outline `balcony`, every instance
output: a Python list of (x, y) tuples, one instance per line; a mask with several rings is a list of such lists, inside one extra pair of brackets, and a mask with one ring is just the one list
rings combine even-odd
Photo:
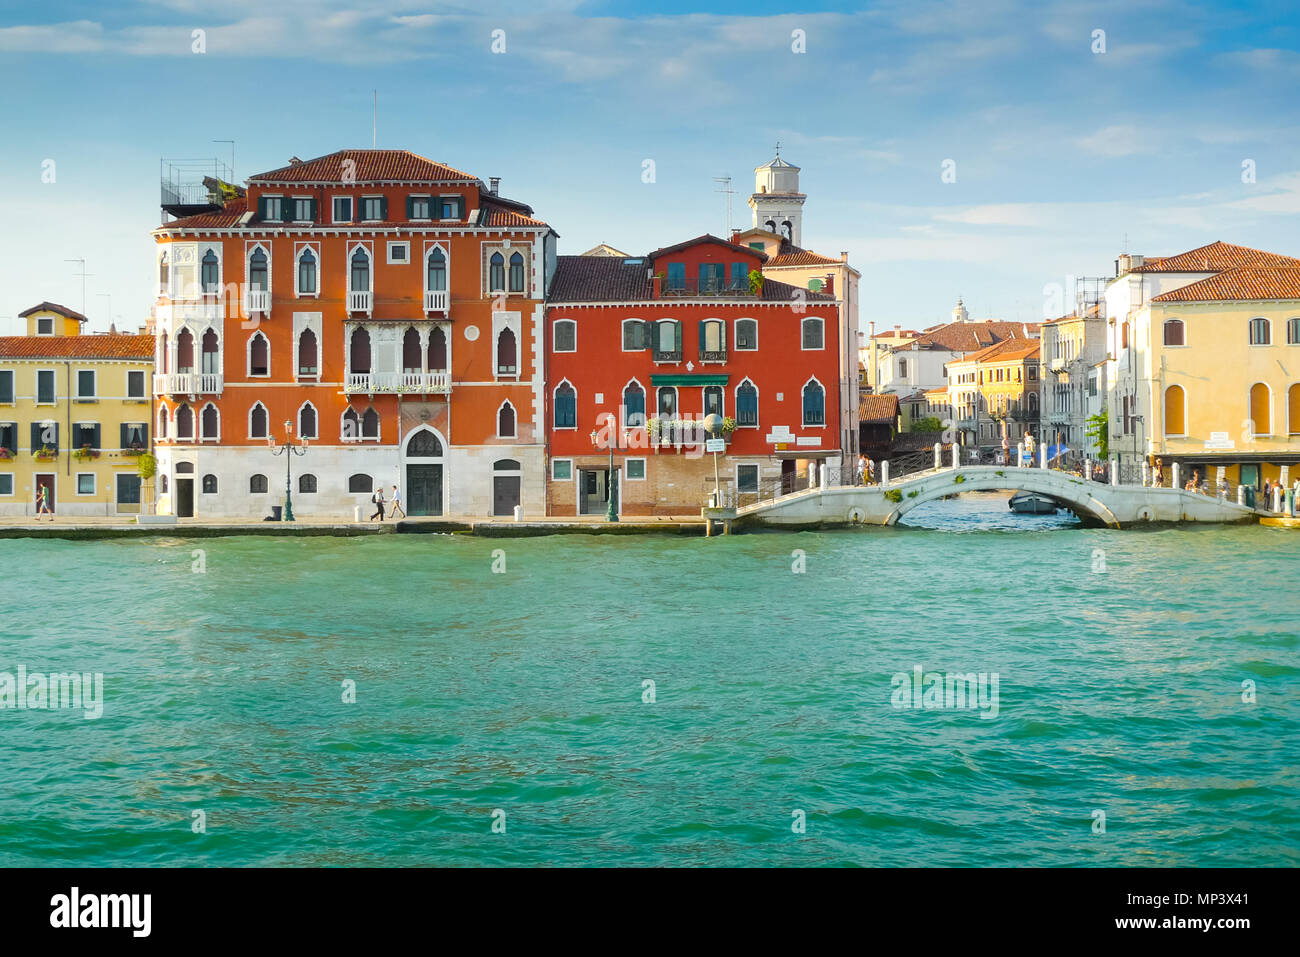
[(1066, 359), (1059, 357), (1052, 359), (1049, 364), (1049, 370), (1053, 373), (1060, 373), (1067, 367), (1068, 363)]
[(449, 394), (452, 388), (449, 370), (423, 372), (348, 372), (345, 379), (344, 392), (350, 394)]
[(212, 394), (219, 395), (223, 389), (223, 375), (219, 373), (196, 373), (188, 372), (155, 374), (153, 378), (153, 391), (155, 395), (163, 396), (170, 395), (205, 395)]
[(372, 310), (372, 292), (368, 290), (361, 291), (349, 291), (347, 295), (347, 310), (349, 314), (354, 313), (363, 313), (369, 316)]
[(701, 362), (718, 362), (722, 363), (726, 362), (728, 358), (728, 353), (726, 349), (720, 350), (701, 350), (700, 355)]
[(448, 312), (449, 298), (448, 290), (426, 290), (424, 294), (424, 308), (426, 313), (440, 313), (445, 314)]
[(680, 349), (674, 350), (662, 350), (655, 348), (652, 353), (652, 358), (654, 362), (661, 362), (680, 363), (682, 360), (682, 352)]
[(245, 297), (245, 314), (251, 317), (256, 314), (261, 314), (265, 316), (269, 316), (271, 300), (269, 290), (251, 288), (246, 290)]
[(758, 298), (750, 289), (748, 277), (743, 280), (718, 279), (706, 279), (702, 281), (695, 278), (688, 278), (677, 284), (671, 284), (665, 279), (662, 284), (660, 294), (661, 298), (725, 297), (732, 298)]

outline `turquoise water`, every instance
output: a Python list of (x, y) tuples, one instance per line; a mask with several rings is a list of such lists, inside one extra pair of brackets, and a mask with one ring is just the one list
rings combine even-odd
[[(1, 540), (0, 671), (103, 671), (104, 716), (88, 721), (77, 711), (0, 710), (0, 865), (594, 865), (1300, 865), (1300, 682), (1295, 533), (1252, 527), (1111, 531), (1074, 528), (1067, 516), (1010, 521), (1003, 499), (985, 495), (925, 506), (908, 517), (918, 528), (686, 539), (673, 536), (488, 540), (459, 536), (70, 542)], [(927, 672), (998, 672), (999, 711), (895, 709), (891, 677), (919, 665)], [(1256, 682), (1257, 703), (1242, 703), (1242, 681)], [(356, 703), (343, 703), (342, 681), (356, 681)], [(193, 810), (205, 812), (206, 833), (193, 833)], [(493, 574), (494, 549), (504, 550), (505, 574)], [(504, 810), (505, 833), (493, 833), (493, 810)], [(797, 809), (806, 815), (806, 834), (791, 831)], [(1095, 810), (1105, 811), (1106, 833), (1093, 833)], [(654, 681), (655, 702), (643, 702), (643, 681)]]

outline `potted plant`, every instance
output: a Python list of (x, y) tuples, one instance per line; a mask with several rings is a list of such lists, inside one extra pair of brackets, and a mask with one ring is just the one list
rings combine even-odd
[(73, 452), (73, 457), (76, 461), (83, 462), (93, 460), (100, 457), (100, 451), (93, 449), (89, 444), (85, 444)]
[(6, 447), (0, 447), (0, 461), (12, 460), (15, 456), (14, 451), (9, 449)]
[(750, 294), (756, 297), (761, 296), (763, 288), (763, 274), (758, 270), (750, 270), (748, 274)]
[(35, 460), (43, 462), (56, 460), (58, 456), (58, 451), (47, 445), (43, 445), (40, 449), (33, 452)]

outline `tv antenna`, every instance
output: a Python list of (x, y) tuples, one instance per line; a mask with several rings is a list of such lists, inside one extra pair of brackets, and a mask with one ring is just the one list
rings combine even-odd
[(732, 207), (731, 196), (736, 192), (732, 187), (732, 178), (729, 176), (713, 177), (715, 184), (714, 192), (724, 194), (725, 198), (725, 226), (724, 239), (730, 240), (732, 229)]

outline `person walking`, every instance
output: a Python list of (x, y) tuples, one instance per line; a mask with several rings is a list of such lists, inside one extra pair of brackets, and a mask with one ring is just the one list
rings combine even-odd
[(1165, 480), (1162, 458), (1157, 457), (1155, 461), (1155, 481), (1154, 483), (1156, 487), (1163, 487)]
[(867, 484), (875, 484), (875, 464), (873, 459), (868, 458), (866, 463), (867, 467)]
[(860, 455), (857, 463), (856, 474), (857, 484), (863, 485), (866, 477), (867, 461), (864, 455)]
[(391, 501), (389, 507), (389, 518), (395, 518), (398, 511), (400, 511), (402, 518), (406, 518), (407, 515), (401, 503), (401, 495), (398, 487), (395, 483), (392, 487)]
[(49, 504), (49, 487), (46, 485), (40, 485), (38, 489), (37, 498), (38, 513), (35, 520), (39, 521), (42, 514), (49, 515), (52, 523), (54, 520), (54, 516)]
[(384, 500), (382, 487), (376, 489), (372, 497), (372, 503), (376, 505), (376, 511), (369, 516), (372, 521), (377, 517), (381, 522), (384, 521)]

